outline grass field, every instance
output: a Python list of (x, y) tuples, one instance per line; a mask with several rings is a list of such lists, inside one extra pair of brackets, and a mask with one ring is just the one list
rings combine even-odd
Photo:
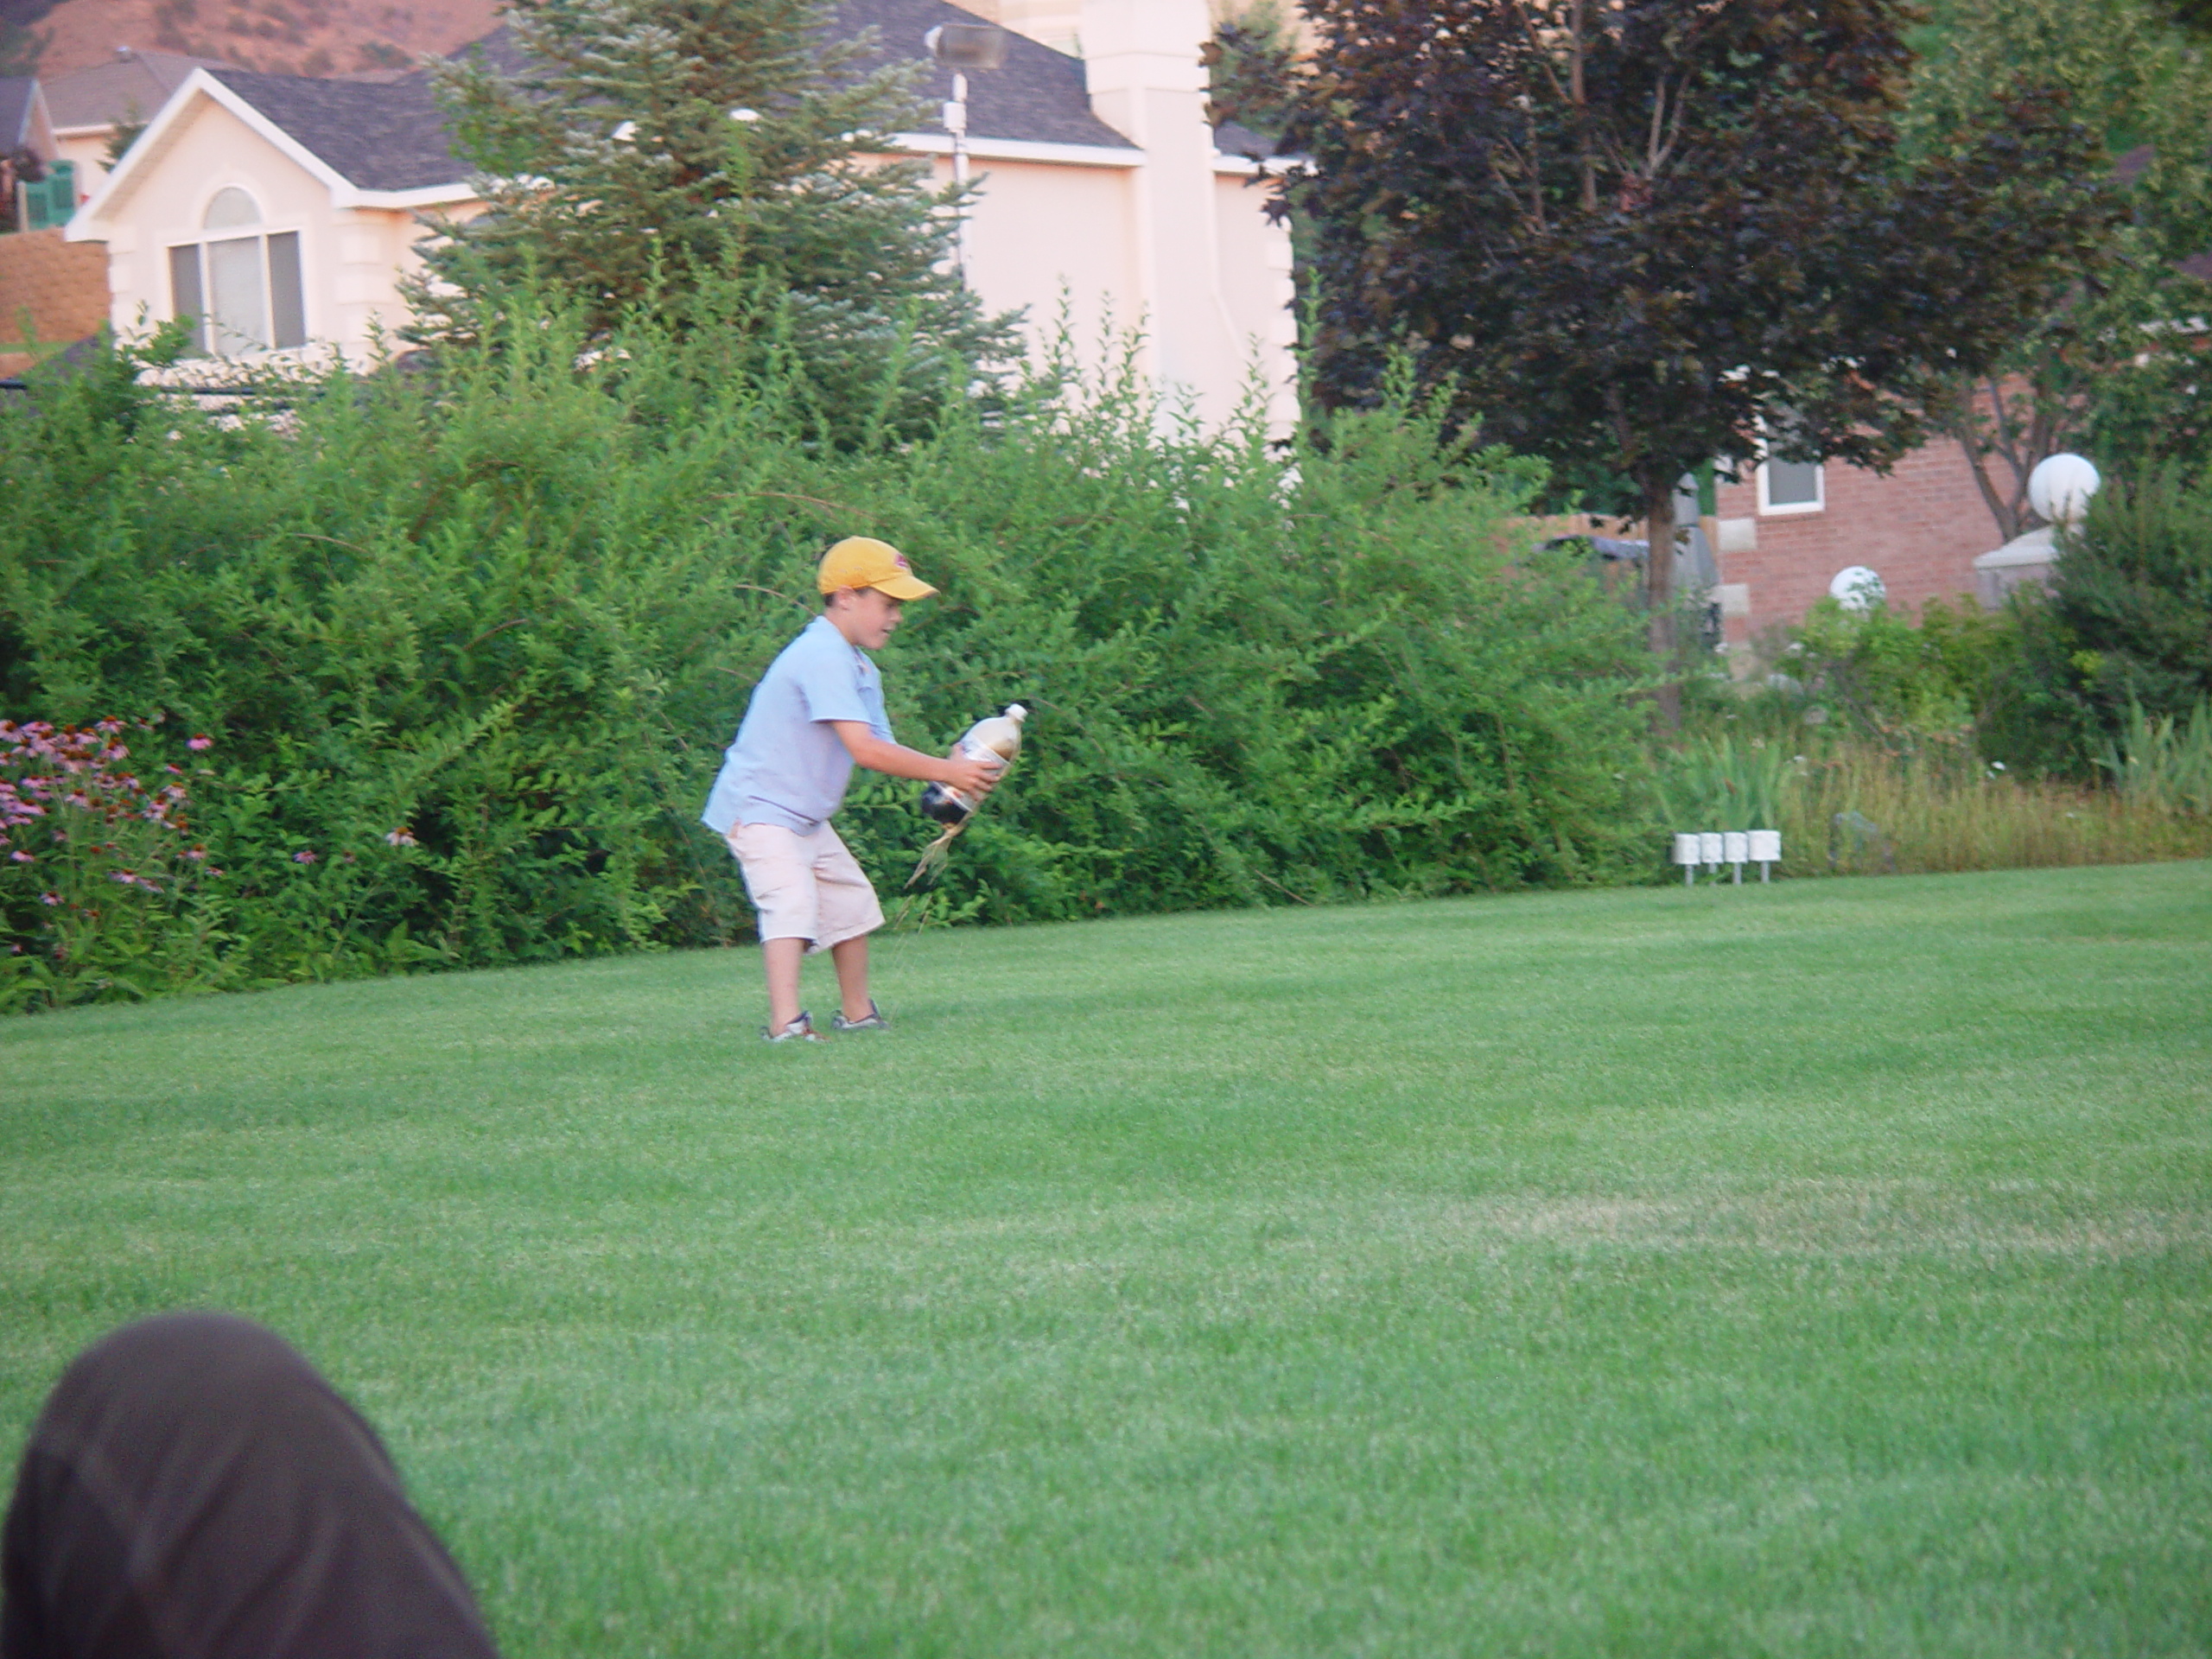
[(2212, 1651), (2212, 868), (2204, 863), (1450, 901), (913, 936), (885, 947), (880, 991), (901, 1029), (803, 1052), (760, 1045), (754, 957), (729, 951), (41, 1015), (0, 1027), (0, 1469), (67, 1354), (122, 1319), (181, 1304), (236, 1308), (291, 1337), (384, 1428), (418, 1497), (472, 1574), (510, 1656), (595, 1655), (2183, 1655)]

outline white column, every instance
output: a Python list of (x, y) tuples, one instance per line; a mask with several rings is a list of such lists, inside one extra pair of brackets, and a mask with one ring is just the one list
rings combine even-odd
[(1055, 49), (1074, 55), (1080, 55), (1082, 0), (966, 0), (965, 8)]
[(1242, 378), (1244, 352), (1228, 315), (1220, 280), (1211, 132), (1205, 122), (1205, 72), (1198, 54), (1212, 28), (1206, 0), (1082, 0), (1080, 43), (1092, 109), (1103, 119), (1145, 150), (1147, 162), (1132, 175), (1135, 259), (1138, 291), (1125, 308), (1124, 321), (1141, 306), (1149, 337), (1147, 365), (1165, 390), (1198, 392), (1199, 411), (1211, 425), (1230, 414)]

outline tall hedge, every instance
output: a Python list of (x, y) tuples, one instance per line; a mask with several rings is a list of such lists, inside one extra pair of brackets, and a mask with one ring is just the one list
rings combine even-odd
[[(331, 377), (246, 415), (203, 411), (137, 385), (127, 353), (57, 372), (0, 409), (0, 717), (66, 723), (134, 721), (134, 765), (178, 767), (199, 858), (162, 892), (117, 891), (199, 945), (105, 966), (53, 925), (51, 860), (88, 855), (35, 841), (60, 820), (18, 828), (35, 861), (0, 864), (15, 1003), (744, 939), (750, 918), (729, 857), (696, 816), (755, 677), (815, 607), (810, 567), (828, 540), (863, 531), (899, 543), (944, 596), (914, 607), (882, 659), (899, 736), (933, 747), (1009, 700), (1032, 707), (1027, 751), (918, 912), (925, 918), (1009, 921), (1609, 879), (1627, 871), (1642, 661), (1634, 621), (1568, 560), (1529, 550), (1507, 524), (1535, 480), (1525, 463), (1454, 446), (1406, 395), (1284, 449), (1250, 421), (1209, 438), (1124, 382), (1074, 394), (1043, 380), (1009, 410), (950, 410), (927, 440), (827, 449), (776, 393), (702, 373), (696, 353), (648, 334), (584, 357), (558, 324), (525, 329), (423, 372)], [(930, 832), (902, 784), (858, 786), (841, 823), (881, 887), (897, 890)]]

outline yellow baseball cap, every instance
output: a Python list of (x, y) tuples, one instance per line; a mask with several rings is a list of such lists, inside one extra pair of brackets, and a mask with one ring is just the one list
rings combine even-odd
[(826, 595), (844, 588), (874, 588), (900, 601), (920, 600), (939, 591), (914, 576), (904, 555), (887, 543), (872, 537), (857, 537), (842, 539), (829, 549), (820, 564), (817, 578), (819, 590)]

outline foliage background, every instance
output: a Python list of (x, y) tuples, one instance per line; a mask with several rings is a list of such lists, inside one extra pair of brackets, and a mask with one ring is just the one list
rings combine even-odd
[[(1151, 404), (1131, 376), (1080, 405), (1050, 372), (999, 414), (956, 402), (925, 438), (823, 447), (796, 398), (714, 374), (712, 353), (641, 325), (612, 348), (582, 353), (580, 327), (518, 323), (427, 370), (295, 386), (276, 418), (201, 413), (137, 385), (129, 352), (49, 373), (0, 416), (0, 454), (16, 505), (0, 528), (0, 702), (22, 719), (167, 718), (162, 731), (212, 734), (188, 809), (219, 877), (155, 899), (200, 949), (138, 975), (74, 974), (38, 906), (36, 867), (0, 866), (16, 1003), (741, 939), (749, 922), (734, 867), (696, 815), (755, 678), (812, 609), (811, 563), (830, 539), (863, 531), (900, 544), (946, 596), (915, 608), (884, 660), (895, 724), (906, 741), (941, 747), (978, 715), (1016, 698), (1036, 710), (1022, 766), (967, 836), (921, 918), (1017, 920), (1613, 879), (1634, 870), (1642, 658), (1633, 619), (1568, 558), (1516, 550), (1505, 521), (1540, 480), (1529, 464), (1454, 443), (1407, 390), (1286, 454), (1269, 451), (1257, 411), (1224, 441)], [(841, 824), (881, 887), (895, 893), (931, 828), (889, 781), (858, 789)]]

